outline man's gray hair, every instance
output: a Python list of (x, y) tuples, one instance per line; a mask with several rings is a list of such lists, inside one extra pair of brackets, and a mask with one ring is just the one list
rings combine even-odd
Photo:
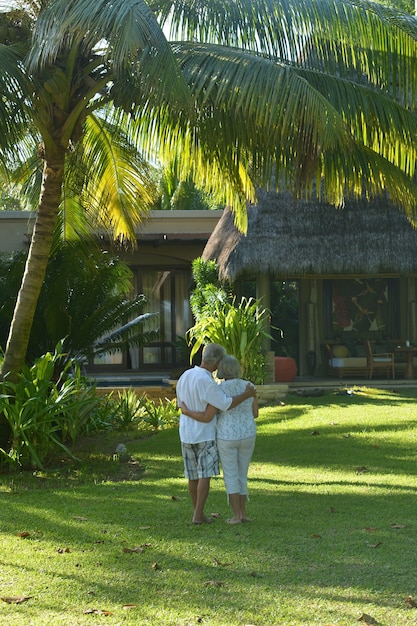
[(240, 364), (238, 360), (234, 356), (226, 354), (222, 359), (219, 364), (217, 371), (217, 377), (223, 379), (238, 379), (242, 377), (242, 372)]
[(210, 366), (214, 366), (217, 362), (221, 360), (226, 353), (225, 347), (215, 343), (211, 343), (213, 344), (208, 344), (204, 346), (202, 354), (202, 362)]

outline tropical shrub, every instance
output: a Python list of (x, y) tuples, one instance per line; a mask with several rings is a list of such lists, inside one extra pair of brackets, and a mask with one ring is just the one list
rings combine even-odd
[[(91, 246), (87, 251), (82, 243), (62, 244), (48, 263), (46, 276), (39, 299), (31, 332), (28, 353), (28, 364), (43, 354), (52, 351), (59, 341), (65, 337), (65, 354), (59, 362), (64, 363), (66, 359), (76, 359), (80, 362), (92, 357), (116, 352), (157, 339), (159, 335), (158, 329), (145, 330), (144, 326), (151, 318), (155, 320), (158, 314), (144, 312), (149, 302), (143, 294), (132, 297), (132, 272), (126, 264), (109, 254)], [(0, 345), (4, 348), (13, 313), (15, 301), (24, 270), (27, 254), (19, 252), (0, 258), (0, 296), (2, 304), (0, 311)]]
[(197, 321), (209, 311), (212, 311), (218, 302), (227, 302), (230, 296), (221, 283), (218, 276), (218, 268), (217, 263), (213, 260), (205, 260), (199, 257), (192, 261), (192, 273), (194, 284), (195, 285), (190, 297), (190, 304), (193, 315), (196, 321)]
[(179, 420), (179, 411), (177, 407), (176, 399), (171, 399), (165, 398), (164, 400), (160, 399), (156, 402), (146, 397), (146, 395), (142, 397), (144, 413), (142, 420), (146, 427), (150, 427), (154, 431), (172, 427), (177, 425)]
[(124, 430), (139, 429), (139, 424), (144, 414), (142, 397), (139, 397), (135, 391), (130, 387), (123, 390), (124, 391), (113, 392), (110, 397), (115, 407), (115, 411), (113, 415), (113, 424), (115, 429)]
[(36, 360), (32, 367), (25, 366), (15, 382), (5, 377), (0, 386), (0, 415), (9, 428), (10, 436), (8, 445), (0, 449), (0, 459), (4, 464), (26, 467), (43, 468), (50, 459), (60, 451), (73, 456), (70, 448), (78, 435), (90, 426), (99, 401), (96, 397), (94, 386), (89, 386), (81, 373), (79, 364), (75, 361), (67, 361), (62, 350), (62, 343), (58, 343), (54, 353), (47, 353)]
[(178, 424), (179, 414), (175, 399), (171, 400), (167, 398), (156, 401), (150, 399), (146, 393), (138, 395), (134, 389), (130, 387), (121, 391), (113, 392), (105, 396), (108, 414), (112, 421), (112, 429), (124, 431), (136, 430), (140, 432), (155, 431), (175, 426)]
[(253, 382), (258, 384), (263, 382), (264, 376), (265, 357), (262, 347), (264, 339), (270, 335), (265, 331), (266, 325), (266, 319), (269, 314), (267, 310), (260, 307), (259, 301), (252, 298), (247, 299), (243, 297), (237, 304), (235, 297), (231, 302), (217, 303), (211, 312), (201, 317), (188, 332), (189, 340), (192, 344), (191, 357), (204, 345), (212, 342), (221, 344), (228, 353), (236, 357), (240, 362), (243, 376)]
[(201, 348), (208, 343), (219, 343), (240, 362), (243, 376), (253, 382), (258, 384), (263, 382), (265, 374), (265, 352), (263, 348), (264, 340), (271, 337), (267, 331), (267, 323), (270, 312), (262, 306), (260, 301), (254, 298), (242, 297), (239, 302), (236, 297), (229, 294), (219, 280), (216, 261), (207, 261), (199, 258), (194, 260), (192, 268), (195, 285), (190, 300), (195, 320), (194, 326), (188, 330), (187, 337), (188, 342), (191, 347), (190, 356), (190, 362)]

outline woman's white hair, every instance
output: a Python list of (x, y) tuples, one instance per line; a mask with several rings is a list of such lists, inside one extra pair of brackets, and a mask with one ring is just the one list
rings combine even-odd
[(238, 360), (234, 356), (226, 354), (221, 360), (218, 367), (217, 372), (217, 377), (223, 379), (236, 379), (241, 378), (242, 372), (240, 364)]

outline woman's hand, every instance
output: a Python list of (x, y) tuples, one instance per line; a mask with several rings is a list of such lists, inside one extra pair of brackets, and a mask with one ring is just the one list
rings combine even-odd
[(180, 407), (183, 414), (188, 416), (191, 417), (189, 408), (188, 407), (185, 402), (181, 402)]

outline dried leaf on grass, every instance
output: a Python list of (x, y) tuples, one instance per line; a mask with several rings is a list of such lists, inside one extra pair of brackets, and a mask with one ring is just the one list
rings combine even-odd
[(157, 562), (153, 562), (151, 566), (151, 568), (155, 571), (161, 570), (161, 568)]
[(403, 529), (407, 527), (405, 524), (392, 523), (390, 526), (391, 528), (396, 529)]
[(144, 552), (145, 548), (138, 546), (139, 547), (130, 548), (126, 548), (128, 547), (123, 548), (123, 552), (126, 553), (140, 553)]
[(217, 566), (223, 566), (225, 567), (230, 565), (231, 564), (227, 562), (223, 563), (220, 561), (215, 557), (213, 557), (213, 563)]
[(145, 551), (145, 549), (150, 547), (153, 545), (150, 543), (145, 543), (138, 546), (137, 546), (133, 548), (124, 547), (123, 550), (124, 553), (141, 553)]
[(209, 580), (204, 583), (205, 586), (210, 586), (219, 587), (224, 586), (224, 582), (216, 580)]
[(18, 537), (23, 538), (27, 538), (31, 536), (31, 533), (27, 531), (23, 531), (19, 533), (18, 532)]
[(367, 625), (365, 626), (374, 626), (378, 624), (378, 621), (370, 615), (363, 613), (359, 619), (357, 620), (363, 622)]
[(409, 606), (413, 608), (417, 608), (417, 603), (413, 600), (412, 596), (407, 596), (405, 600), (409, 605)]
[(112, 615), (112, 612), (107, 610), (97, 609), (88, 609), (84, 611), (83, 610), (83, 614), (90, 614), (99, 615), (108, 616)]
[(121, 608), (127, 610), (137, 608), (137, 605), (135, 604), (124, 604)]
[(57, 551), (59, 554), (67, 553), (70, 553), (71, 552), (70, 548), (66, 547), (68, 548), (58, 548)]
[(20, 596), (5, 596), (0, 598), (3, 602), (5, 602), (9, 604), (20, 604), (32, 598), (34, 596), (27, 596), (24, 595)]
[(381, 546), (383, 542), (379, 541), (377, 543), (373, 544), (368, 544), (369, 547), (373, 548), (377, 548)]

